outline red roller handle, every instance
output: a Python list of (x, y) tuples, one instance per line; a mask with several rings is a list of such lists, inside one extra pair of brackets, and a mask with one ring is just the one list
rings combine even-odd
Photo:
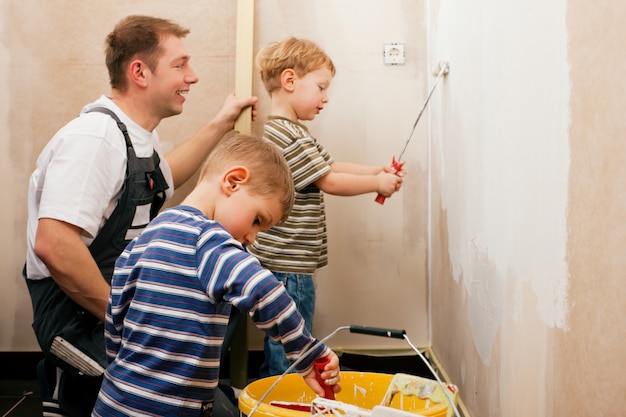
[(330, 361), (330, 357), (325, 357), (323, 358), (319, 358), (315, 360), (314, 365), (315, 372), (317, 380), (324, 389), (324, 398), (332, 400), (335, 400), (335, 396), (332, 385), (326, 385), (324, 381), (321, 377), (321, 373), (323, 372), (325, 367)]
[[(394, 174), (400, 172), (402, 168), (405, 163), (403, 162), (401, 163), (395, 160), (395, 156), (392, 159), (392, 169)], [(386, 201), (386, 197), (380, 194), (379, 193), (375, 199), (376, 202), (382, 205)]]

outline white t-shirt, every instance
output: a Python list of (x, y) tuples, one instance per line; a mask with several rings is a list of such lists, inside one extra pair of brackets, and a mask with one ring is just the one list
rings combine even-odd
[[(79, 117), (72, 120), (56, 133), (38, 157), (36, 168), (29, 180), (28, 201), (27, 248), (27, 273), (29, 279), (40, 279), (50, 275), (48, 270), (34, 252), (36, 230), (39, 218), (49, 218), (66, 222), (83, 229), (82, 239), (87, 246), (91, 243), (115, 208), (125, 178), (127, 153), (124, 137), (113, 117), (99, 112), (84, 113), (94, 107), (105, 107), (115, 112), (127, 128), (137, 157), (150, 157), (155, 149), (161, 158), (160, 166), (169, 187), (165, 194), (168, 199), (173, 193), (173, 181), (171, 171), (159, 149), (159, 139), (156, 131), (148, 132), (126, 116), (107, 96), (101, 96), (98, 100), (84, 107)], [(139, 210), (132, 224), (145, 224), (150, 212), (146, 210)]]

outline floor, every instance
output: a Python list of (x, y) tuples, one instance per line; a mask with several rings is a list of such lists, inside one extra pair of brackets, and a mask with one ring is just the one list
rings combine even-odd
[(39, 391), (36, 380), (0, 380), (0, 416), (5, 417), (33, 417), (42, 415), (41, 403), (41, 399), (39, 395)]
[[(2, 366), (0, 370), (0, 417), (37, 417), (42, 415), (41, 401), (34, 371), (36, 362), (40, 357), (36, 355), (13, 357), (2, 354)], [(344, 354), (341, 358), (343, 370), (353, 370), (390, 373), (403, 372), (433, 378), (428, 369), (415, 357), (402, 357), (374, 358), (367, 356)], [(250, 369), (255, 370), (260, 364), (257, 358), (251, 357)], [(259, 376), (250, 371), (251, 380)], [(32, 371), (24, 372), (24, 368)]]

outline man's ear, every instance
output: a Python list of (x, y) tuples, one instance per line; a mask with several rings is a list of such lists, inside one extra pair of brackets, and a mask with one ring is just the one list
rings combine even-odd
[(128, 72), (129, 81), (137, 84), (141, 86), (145, 86), (147, 82), (146, 73), (148, 71), (150, 71), (146, 64), (140, 60), (135, 60), (131, 62)]
[(289, 92), (293, 91), (296, 77), (295, 71), (293, 69), (289, 68), (282, 71), (280, 78), (282, 88)]
[(245, 184), (249, 181), (250, 173), (246, 167), (242, 166), (237, 166), (228, 169), (224, 174), (221, 184), (223, 193), (229, 196), (234, 192), (240, 189), (241, 185)]

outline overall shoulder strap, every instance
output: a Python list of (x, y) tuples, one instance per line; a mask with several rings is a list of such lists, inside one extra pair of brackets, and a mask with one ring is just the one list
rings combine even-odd
[(87, 113), (93, 112), (97, 112), (106, 114), (113, 118), (116, 122), (119, 128), (123, 134), (126, 142), (127, 147), (133, 148), (132, 143), (129, 136), (128, 131), (126, 126), (113, 111), (107, 108), (103, 107), (95, 107), (87, 111)]

